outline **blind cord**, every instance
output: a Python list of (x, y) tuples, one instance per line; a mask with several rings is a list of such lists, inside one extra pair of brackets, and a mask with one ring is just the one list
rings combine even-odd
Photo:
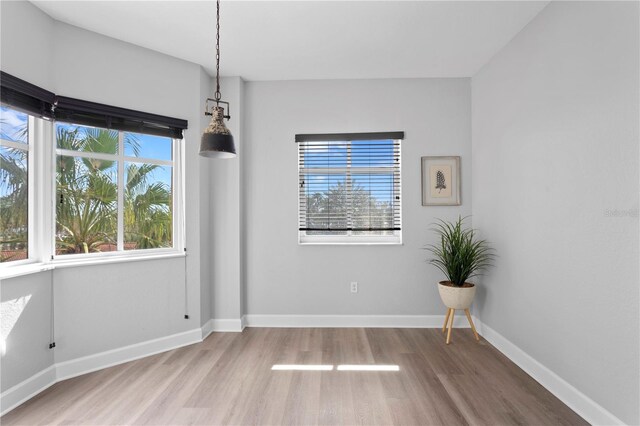
[(184, 259), (184, 313), (185, 311), (184, 317), (185, 319), (189, 319), (188, 308), (188, 293), (187, 266), (187, 250), (185, 247), (184, 250), (185, 254)]
[(50, 270), (50, 336), (49, 349), (52, 349), (56, 347), (55, 340), (55, 305), (54, 300), (55, 296), (54, 287), (54, 270)]
[[(327, 184), (327, 226), (330, 231), (331, 228), (331, 211), (330, 206), (331, 208), (330, 197), (330, 175), (328, 171), (327, 172), (327, 180), (326, 178)], [(328, 147), (327, 150), (327, 169), (329, 169), (330, 165), (330, 161), (329, 157), (330, 147)]]

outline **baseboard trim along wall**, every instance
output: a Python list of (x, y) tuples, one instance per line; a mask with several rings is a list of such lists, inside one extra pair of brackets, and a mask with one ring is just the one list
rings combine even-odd
[(57, 382), (56, 377), (56, 366), (52, 365), (27, 379), (3, 392), (0, 396), (0, 416), (5, 414), (48, 388)]
[(202, 329), (198, 328), (184, 332), (131, 345), (59, 363), (56, 364), (56, 375), (58, 381), (71, 378), (116, 365), (145, 357), (192, 344), (197, 343), (202, 341)]
[(517, 346), (500, 334), (474, 317), (477, 330), (487, 342), (491, 344), (570, 408), (592, 425), (625, 425), (622, 421), (597, 403), (581, 392), (548, 368), (533, 358)]
[(211, 319), (207, 324), (211, 324), (212, 331), (217, 332), (241, 332), (245, 328), (243, 320), (244, 316), (242, 319)]
[(202, 327), (201, 340), (205, 340), (214, 330), (213, 329), (213, 320), (208, 320)]
[[(297, 328), (303, 327), (326, 328), (365, 327), (376, 328), (434, 328), (443, 327), (445, 315), (246, 315), (243, 320), (247, 327), (274, 327)], [(454, 317), (454, 326), (458, 328), (470, 328), (466, 318), (462, 315)]]
[[(441, 328), (444, 321), (444, 315), (251, 315), (247, 315), (239, 319), (212, 319), (199, 328), (176, 334), (56, 364), (47, 368), (0, 394), (0, 416), (5, 414), (49, 387), (59, 381), (141, 358), (203, 341), (211, 332), (241, 332), (245, 327), (288, 327), (293, 328), (308, 327), (333, 328), (360, 327), (383, 328)], [(623, 425), (622, 421), (501, 335), (474, 316), (473, 320), (479, 333), (490, 343), (569, 407), (593, 425)], [(461, 316), (454, 319), (454, 326), (458, 328), (469, 328), (466, 318)]]
[(57, 382), (120, 364), (192, 344), (201, 342), (204, 327), (131, 345), (55, 364), (7, 390), (0, 395), (0, 415), (3, 415)]

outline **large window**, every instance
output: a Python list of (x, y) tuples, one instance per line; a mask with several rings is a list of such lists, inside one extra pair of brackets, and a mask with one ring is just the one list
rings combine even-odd
[(13, 262), (28, 259), (29, 255), (29, 126), (30, 119), (27, 114), (5, 106), (0, 106), (0, 251), (0, 262)]
[(401, 221), (400, 142), (402, 132), (376, 134), (310, 135), (297, 135), (299, 157), (299, 243), (371, 243), (376, 244), (401, 242)]
[(188, 123), (184, 120), (60, 96), (0, 71), (0, 276), (28, 273), (42, 267), (41, 263), (67, 264), (97, 262), (104, 258), (116, 259), (184, 253), (183, 171), (182, 138)]
[(168, 248), (173, 246), (174, 142), (171, 138), (61, 123), (56, 123), (56, 225), (55, 248), (56, 255), (77, 254), (118, 251)]

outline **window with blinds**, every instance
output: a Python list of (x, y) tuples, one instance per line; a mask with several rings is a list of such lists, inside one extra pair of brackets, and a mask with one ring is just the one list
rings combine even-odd
[(401, 242), (401, 141), (404, 137), (404, 132), (383, 132), (379, 133), (336, 134), (308, 134), (296, 135), (299, 164), (299, 243), (353, 243), (396, 244)]

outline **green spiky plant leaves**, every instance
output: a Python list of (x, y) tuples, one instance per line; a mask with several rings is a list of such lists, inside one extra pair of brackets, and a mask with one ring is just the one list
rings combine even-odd
[[(117, 244), (117, 166), (114, 161), (80, 157), (57, 156), (56, 247), (58, 254), (98, 252), (105, 246)], [(149, 164), (125, 163), (124, 206), (124, 242), (138, 249), (170, 247), (172, 243), (172, 189), (164, 183), (154, 181), (153, 174), (160, 166)], [(59, 127), (57, 133), (58, 147), (71, 150), (115, 154), (117, 150), (119, 133), (113, 130), (86, 128), (70, 129)], [(137, 155), (139, 151), (138, 140), (131, 134), (125, 134), (124, 145), (129, 148)]]
[(448, 222), (441, 220), (434, 224), (433, 230), (439, 237), (439, 244), (428, 245), (426, 249), (432, 253), (433, 257), (427, 261), (442, 271), (450, 282), (457, 286), (462, 286), (469, 279), (479, 275), (491, 265), (495, 256), (494, 251), (485, 240), (478, 239), (473, 229), (463, 227), (465, 218), (460, 217), (454, 222)]

